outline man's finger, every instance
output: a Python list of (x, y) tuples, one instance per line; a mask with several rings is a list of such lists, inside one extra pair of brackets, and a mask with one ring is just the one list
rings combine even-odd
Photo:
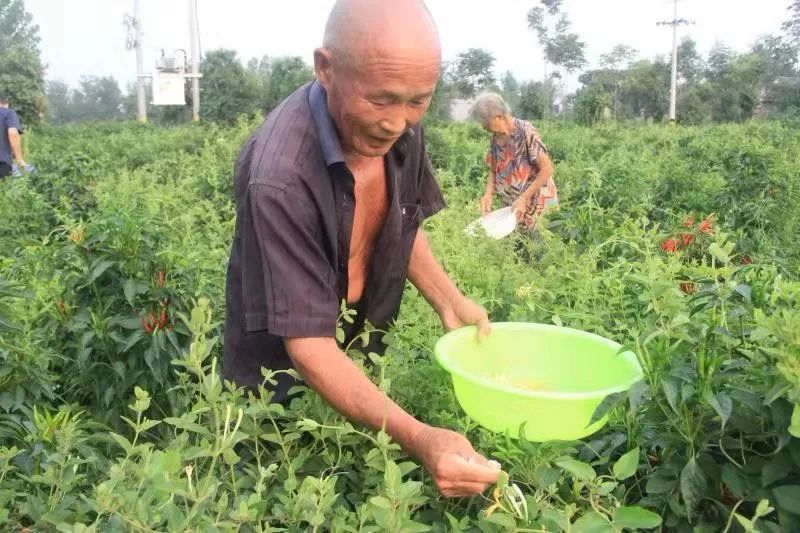
[(448, 493), (453, 495), (451, 497), (469, 497), (484, 493), (489, 488), (490, 484), (484, 483), (476, 483), (471, 482), (467, 483), (461, 483), (453, 487)]
[(482, 340), (486, 339), (491, 332), (491, 325), (488, 316), (484, 314), (484, 316), (479, 320), (477, 324), (478, 330), (478, 339)]
[(457, 457), (456, 462), (457, 472), (452, 475), (453, 478), (457, 478), (464, 483), (473, 483), (492, 484), (496, 482), (500, 474), (500, 470), (478, 462), (477, 458), (473, 458), (467, 459), (463, 457)]

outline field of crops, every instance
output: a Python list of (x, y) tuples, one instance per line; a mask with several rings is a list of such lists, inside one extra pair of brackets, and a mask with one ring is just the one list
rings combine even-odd
[[(491, 319), (561, 324), (609, 337), (636, 351), (646, 378), (625, 396), (608, 398), (609, 425), (583, 442), (532, 443), (484, 431), (461, 412), (445, 372), (431, 359), (433, 345), (442, 332), (436, 315), (410, 286), (387, 354), (364, 367), (381, 387), (419, 419), (466, 433), (479, 451), (499, 461), (524, 496), (528, 508), (491, 493), (469, 500), (442, 500), (424, 470), (406, 458), (386, 436), (350, 425), (310, 392), (286, 407), (234, 391), (219, 379), (225, 272), (234, 220), (231, 176), (234, 157), (255, 124), (243, 122), (228, 130), (211, 126), (165, 129), (129, 124), (94, 125), (32, 132), (28, 156), (40, 173), (0, 185), (0, 529), (8, 531), (544, 531), (609, 532), (627, 530), (792, 532), (800, 527), (800, 132), (777, 123), (671, 129), (649, 126), (606, 126), (592, 129), (555, 123), (540, 125), (555, 164), (562, 210), (550, 215), (535, 241), (496, 241), (464, 235), (463, 227), (478, 215), (477, 200), (483, 189), (485, 134), (463, 124), (427, 128), (428, 145), (450, 207), (426, 224), (435, 252), (461, 288), (488, 308)], [(350, 355), (362, 362), (367, 356), (352, 345)]]

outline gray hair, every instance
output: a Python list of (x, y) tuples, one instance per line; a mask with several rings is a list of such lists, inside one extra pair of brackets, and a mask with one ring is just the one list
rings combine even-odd
[(510, 115), (511, 111), (509, 106), (499, 94), (489, 92), (485, 92), (478, 96), (472, 108), (472, 115), (474, 119), (482, 125), (486, 126), (491, 118), (501, 115), (504, 116)]

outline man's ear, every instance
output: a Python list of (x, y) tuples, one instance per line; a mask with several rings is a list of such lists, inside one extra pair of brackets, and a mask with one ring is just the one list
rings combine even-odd
[(314, 68), (316, 77), (327, 91), (328, 90), (333, 80), (334, 74), (332, 54), (330, 50), (325, 48), (319, 48), (314, 51)]

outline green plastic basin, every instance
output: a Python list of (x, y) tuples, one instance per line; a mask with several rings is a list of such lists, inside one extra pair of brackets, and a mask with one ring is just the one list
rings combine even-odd
[(607, 395), (625, 391), (642, 378), (642, 371), (635, 354), (629, 351), (621, 352), (618, 343), (593, 334), (568, 328), (534, 323), (494, 323), (489, 338), (478, 341), (475, 327), (458, 329), (443, 336), (435, 346), (436, 359), (451, 375), (456, 396), (465, 413), (485, 428), (497, 432), (506, 432), (517, 438), (524, 423), (524, 437), (529, 441), (574, 440), (594, 433), (607, 423), (606, 417), (589, 424), (596, 409)]

